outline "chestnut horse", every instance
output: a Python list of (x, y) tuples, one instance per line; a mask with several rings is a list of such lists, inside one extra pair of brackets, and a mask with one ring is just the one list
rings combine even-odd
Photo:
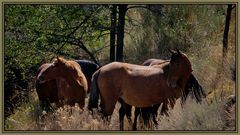
[(171, 59), (169, 63), (159, 65), (151, 66), (143, 66), (125, 63), (115, 62), (106, 65), (102, 67), (94, 73), (91, 86), (89, 103), (88, 108), (91, 110), (98, 107), (98, 99), (101, 94), (101, 104), (100, 102), (101, 111), (104, 116), (108, 116), (112, 115), (116, 102), (120, 98), (126, 103), (132, 106), (141, 107), (148, 107), (154, 105), (161, 104), (162, 102), (167, 103), (169, 102), (172, 107), (176, 99), (182, 96), (182, 92), (191, 74), (192, 70), (191, 64), (186, 55), (178, 50), (177, 51), (169, 50), (172, 54)]
[(57, 99), (63, 99), (68, 105), (72, 106), (76, 103), (78, 103), (80, 108), (83, 108), (85, 103), (85, 99), (88, 87), (86, 78), (83, 73), (82, 74), (81, 68), (77, 62), (69, 60), (70, 61), (68, 61), (63, 58), (59, 57), (57, 57), (52, 64), (51, 64), (38, 74), (37, 78), (37, 82), (40, 83), (45, 83), (49, 81), (56, 80), (56, 79), (63, 82), (64, 79), (66, 81), (66, 85), (63, 84), (65, 83), (61, 83), (61, 87), (65, 87), (67, 88), (61, 91), (60, 92), (57, 88), (58, 91), (56, 95)]
[[(193, 74), (191, 74), (189, 79), (187, 83), (183, 92), (182, 101), (181, 99), (182, 103), (185, 103), (186, 99), (186, 97), (190, 94), (188, 93), (192, 93), (197, 103), (201, 103), (203, 97), (206, 97), (205, 91), (202, 88), (202, 87), (197, 80)], [(157, 121), (156, 119), (157, 115), (157, 111), (160, 105), (159, 103), (158, 105), (154, 105), (151, 107), (146, 107), (138, 108), (140, 107), (135, 107), (135, 113), (134, 117), (133, 130), (136, 130), (137, 128), (137, 118), (140, 113), (142, 117), (144, 125), (150, 127), (150, 120), (152, 120), (153, 121), (155, 125), (157, 125)], [(123, 121), (125, 114), (127, 117), (131, 124), (131, 112), (132, 106), (125, 103), (121, 100), (118, 101), (121, 103), (121, 107), (119, 110), (119, 114), (120, 130), (123, 130)], [(147, 59), (142, 65), (146, 66), (150, 66), (163, 64), (167, 62), (169, 63), (169, 60), (153, 59)], [(168, 115), (167, 111), (168, 109), (168, 105), (163, 103), (160, 114), (163, 115), (163, 114)]]
[[(66, 81), (62, 78), (58, 78), (60, 79), (55, 79), (47, 81), (44, 83), (39, 83), (38, 79), (37, 78), (36, 84), (36, 88), (40, 103), (41, 108), (48, 108), (52, 106), (48, 103), (54, 103), (58, 106), (57, 107), (63, 106), (63, 104), (62, 102), (58, 102), (64, 100), (64, 95), (63, 91), (72, 91), (70, 90), (66, 90), (70, 88), (70, 87)], [(82, 71), (86, 78), (88, 83), (88, 86), (90, 86), (93, 73), (99, 68), (99, 66), (93, 62), (88, 60), (75, 60), (80, 66)], [(46, 68), (52, 64), (50, 63), (46, 63), (42, 65), (41, 65), (37, 72), (37, 77), (39, 73), (45, 70), (44, 68)], [(88, 87), (88, 91), (89, 93), (89, 89)]]

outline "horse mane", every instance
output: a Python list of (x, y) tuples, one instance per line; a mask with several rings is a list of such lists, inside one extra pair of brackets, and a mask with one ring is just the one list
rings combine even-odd
[(197, 79), (196, 79), (192, 74), (189, 78), (188, 82), (185, 87), (185, 89), (186, 90), (182, 91), (182, 97), (181, 95), (182, 103), (186, 103), (185, 102), (189, 94), (189, 92), (190, 94), (191, 92), (194, 97), (197, 103), (201, 103), (203, 97), (204, 99), (206, 96), (206, 94), (204, 90), (200, 84), (199, 83)]
[(86, 88), (86, 93), (89, 86), (88, 85), (84, 85), (84, 84), (88, 84), (87, 79), (86, 81), (86, 77), (83, 72), (81, 67), (76, 61), (72, 60), (71, 60), (69, 61), (65, 64), (65, 65), (72, 69), (76, 71), (76, 76), (74, 78), (78, 80), (78, 82), (81, 82), (79, 84), (85, 88)]
[(81, 67), (78, 63), (73, 60), (66, 60), (65, 58), (58, 56), (55, 58), (54, 57), (53, 63), (56, 64), (64, 64), (64, 66), (69, 67), (67, 68), (72, 69), (76, 71), (78, 79), (82, 80), (80, 81), (82, 82), (83, 80), (83, 76), (82, 78), (83, 74), (83, 71), (82, 73)]

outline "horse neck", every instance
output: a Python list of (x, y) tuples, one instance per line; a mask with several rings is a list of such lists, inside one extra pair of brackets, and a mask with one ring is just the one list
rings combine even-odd
[(81, 82), (80, 78), (77, 78), (77, 79), (72, 76), (68, 74), (67, 77), (66, 81), (67, 81), (70, 86), (71, 86), (73, 90), (81, 92), (81, 95), (85, 95), (85, 90), (84, 86), (80, 84)]

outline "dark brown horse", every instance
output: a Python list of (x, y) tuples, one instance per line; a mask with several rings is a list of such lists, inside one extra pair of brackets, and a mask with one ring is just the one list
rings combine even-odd
[(81, 70), (81, 68), (77, 62), (73, 61), (68, 61), (63, 58), (57, 57), (54, 61), (54, 62), (49, 65), (45, 68), (42, 69), (39, 73), (37, 77), (37, 80), (38, 84), (45, 83), (56, 80), (56, 82), (60, 82), (57, 84), (58, 83), (53, 84), (55, 85), (53, 91), (45, 91), (43, 92), (48, 92), (56, 94), (53, 96), (52, 95), (48, 97), (51, 100), (52, 97), (56, 98), (58, 100), (62, 100), (67, 104), (71, 106), (72, 106), (76, 103), (78, 103), (81, 109), (82, 108), (84, 107), (85, 99), (88, 87), (86, 78), (85, 77)]
[[(135, 107), (135, 113), (134, 117), (133, 130), (136, 130), (137, 128), (137, 118), (139, 114), (141, 114), (143, 121), (144, 125), (145, 125), (148, 127), (150, 127), (151, 123), (150, 121), (152, 120), (156, 126), (157, 122), (156, 118), (157, 116), (157, 111), (160, 105), (159, 103), (158, 105), (154, 105), (151, 107), (146, 107), (138, 108), (140, 107)], [(191, 93), (192, 93), (195, 98), (197, 103), (199, 103), (201, 102), (203, 97), (206, 97), (206, 95), (202, 88), (202, 87), (198, 82), (196, 78), (195, 78), (193, 74), (191, 74), (189, 79), (183, 91), (182, 102), (183, 104), (185, 101), (187, 96)], [(130, 122), (131, 120), (131, 112), (132, 106), (125, 103), (121, 100), (118, 101), (121, 103), (121, 107), (119, 111), (120, 130), (123, 130), (123, 121), (125, 114)], [(153, 59), (148, 59), (141, 65), (150, 66), (164, 64), (164, 63), (169, 62), (169, 60)], [(168, 115), (167, 110), (168, 112), (168, 105), (163, 103), (160, 114), (163, 115), (163, 114)]]
[(174, 51), (170, 50), (172, 54), (170, 62), (164, 64), (152, 66), (143, 66), (131, 64), (116, 62), (111, 63), (101, 67), (98, 71), (94, 73), (92, 80), (92, 84), (90, 92), (89, 107), (90, 111), (93, 108), (97, 108), (98, 104), (99, 93), (101, 96), (101, 104), (100, 102), (101, 112), (105, 115), (103, 116), (108, 116), (112, 114), (116, 103), (119, 98), (120, 98), (126, 103), (132, 106), (141, 107), (148, 107), (154, 105), (160, 104), (163, 102), (173, 106), (176, 99), (182, 96), (182, 92), (191, 74), (192, 70), (191, 64), (186, 55), (178, 50)]

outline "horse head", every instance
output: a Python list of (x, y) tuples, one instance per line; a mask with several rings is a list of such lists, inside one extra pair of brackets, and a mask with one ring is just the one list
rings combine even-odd
[(171, 50), (169, 50), (172, 55), (171, 58), (169, 66), (169, 71), (167, 81), (167, 85), (170, 87), (175, 88), (180, 87), (178, 88), (183, 88), (185, 85), (191, 74), (192, 70), (191, 64), (189, 60), (186, 55), (177, 49), (177, 51)]
[(47, 81), (61, 77), (66, 78), (68, 78), (69, 74), (76, 74), (79, 72), (76, 70), (80, 70), (81, 69), (79, 65), (77, 64), (76, 63), (73, 67), (72, 65), (74, 64), (68, 62), (68, 61), (61, 57), (56, 57), (51, 64), (48, 64), (48, 66), (44, 67), (38, 75), (37, 80), (38, 82), (43, 83)]
[(39, 83), (46, 83), (44, 82), (48, 81), (52, 79), (49, 79), (45, 76), (48, 75), (49, 69), (51, 69), (53, 65), (53, 63), (46, 63), (42, 65), (40, 66), (42, 67), (40, 67), (38, 72), (37, 75), (36, 81)]

